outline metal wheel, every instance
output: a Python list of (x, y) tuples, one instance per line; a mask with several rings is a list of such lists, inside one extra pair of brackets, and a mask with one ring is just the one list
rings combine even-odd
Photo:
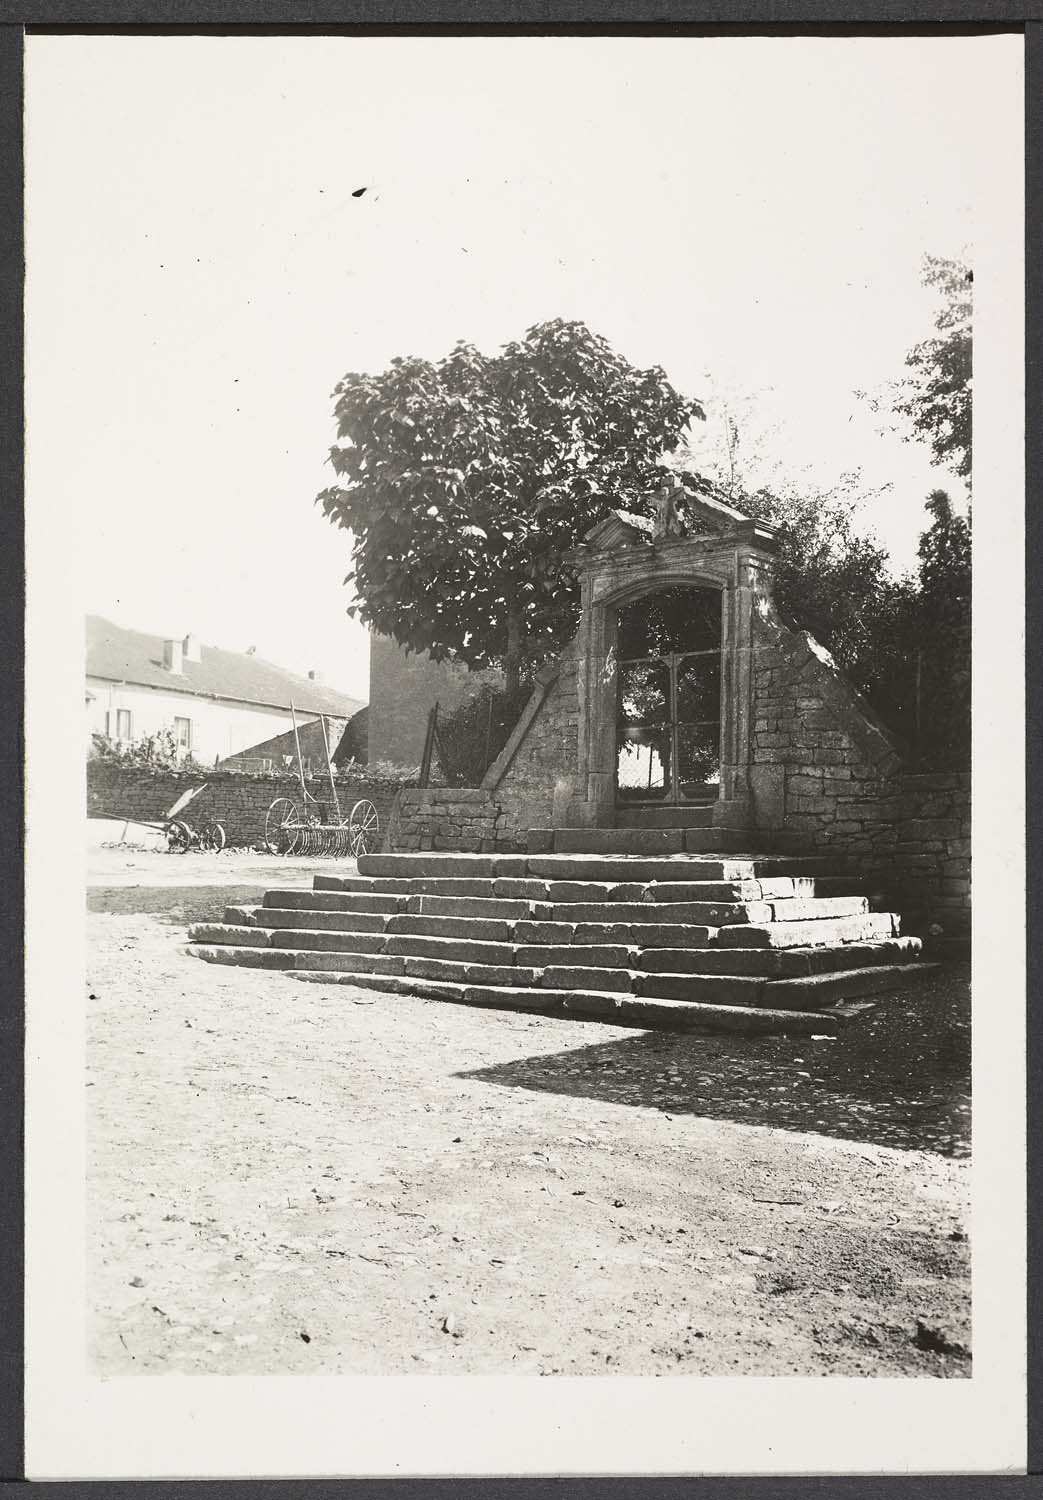
[(202, 848), (209, 851), (220, 852), (226, 845), (226, 834), (222, 824), (216, 821), (211, 821), (204, 825), (200, 832), (199, 841)]
[(296, 848), (300, 835), (300, 822), (296, 806), (293, 801), (287, 798), (277, 798), (270, 805), (265, 818), (264, 842), (268, 852), (273, 854), (288, 855)]
[(355, 857), (370, 852), (375, 848), (379, 832), (379, 817), (375, 805), (369, 800), (361, 799), (352, 807), (348, 820), (350, 854)]
[(174, 821), (167, 826), (166, 833), (169, 853), (185, 853), (190, 847), (192, 843), (192, 832), (188, 825), (179, 821)]

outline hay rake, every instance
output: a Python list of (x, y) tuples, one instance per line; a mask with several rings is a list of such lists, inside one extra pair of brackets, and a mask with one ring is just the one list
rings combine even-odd
[(379, 833), (379, 818), (376, 807), (367, 798), (356, 801), (347, 815), (342, 815), (332, 764), (325, 715), (319, 715), (331, 795), (333, 818), (328, 817), (329, 810), (306, 788), (295, 709), (291, 702), (301, 804), (289, 797), (277, 797), (267, 809), (263, 842), (270, 853), (284, 855), (356, 856), (376, 849)]

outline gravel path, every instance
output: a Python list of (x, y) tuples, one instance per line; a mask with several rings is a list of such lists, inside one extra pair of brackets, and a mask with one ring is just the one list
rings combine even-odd
[(273, 885), (307, 884), (316, 867), (246, 855), (184, 856), (97, 849), (89, 857), (89, 1265), (92, 1365), (102, 1373), (444, 1373), (969, 1375), (967, 1004), (965, 974), (950, 970), (887, 1002), (838, 1040), (667, 1036), (598, 1023), (501, 1013), (201, 963), (181, 953), (185, 924)]

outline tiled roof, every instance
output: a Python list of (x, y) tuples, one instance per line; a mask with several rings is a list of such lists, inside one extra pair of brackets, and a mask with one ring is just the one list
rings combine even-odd
[(240, 703), (288, 708), (291, 701), (299, 711), (349, 717), (361, 707), (361, 702), (318, 681), (299, 675), (253, 655), (202, 645), (199, 661), (184, 660), (180, 674), (164, 668), (163, 637), (128, 629), (97, 616), (86, 616), (86, 676)]

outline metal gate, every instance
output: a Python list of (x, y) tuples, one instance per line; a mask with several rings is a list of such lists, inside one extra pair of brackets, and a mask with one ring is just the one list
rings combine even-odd
[(621, 660), (618, 669), (617, 748), (617, 799), (625, 804), (652, 803), (672, 805), (713, 801), (718, 797), (721, 757), (721, 650), (712, 649)]

